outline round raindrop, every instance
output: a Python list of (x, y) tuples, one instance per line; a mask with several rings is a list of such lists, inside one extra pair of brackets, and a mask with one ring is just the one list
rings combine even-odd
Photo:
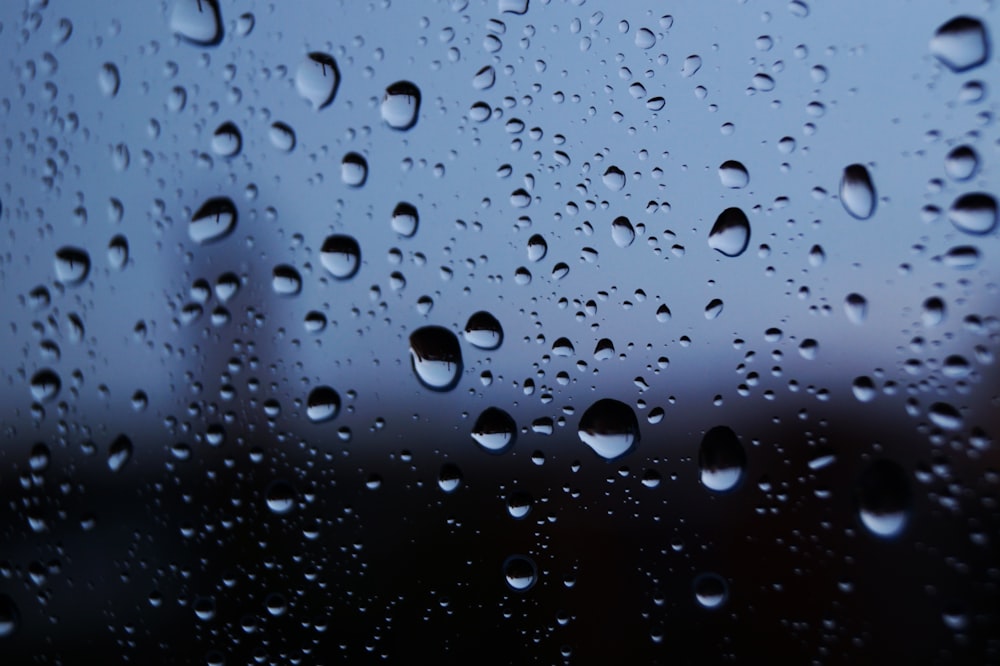
[(416, 85), (408, 81), (399, 81), (387, 87), (381, 103), (381, 116), (388, 126), (394, 129), (402, 131), (409, 130), (417, 123), (421, 100), (421, 92)]
[(531, 511), (533, 504), (533, 499), (531, 495), (524, 491), (514, 491), (508, 496), (506, 504), (509, 515), (513, 518), (519, 520), (525, 518)]
[(911, 492), (907, 475), (901, 466), (889, 460), (881, 459), (870, 464), (860, 477), (857, 494), (858, 508), (860, 521), (871, 534), (881, 538), (895, 537), (903, 531), (908, 520), (911, 502)]
[(511, 590), (518, 592), (525, 592), (532, 588), (535, 584), (537, 580), (537, 568), (533, 560), (523, 555), (514, 555), (507, 558), (503, 565), (503, 573), (506, 583)]
[(948, 212), (948, 217), (954, 226), (961, 231), (974, 235), (983, 235), (992, 232), (997, 224), (997, 202), (993, 196), (985, 193), (970, 193), (958, 197), (953, 203)]
[(713, 320), (719, 317), (723, 311), (724, 307), (724, 302), (720, 299), (713, 299), (705, 306), (704, 313), (705, 318), (709, 320)]
[(745, 214), (740, 208), (731, 207), (724, 210), (718, 217), (709, 234), (708, 242), (710, 247), (728, 257), (737, 257), (745, 251), (749, 243), (750, 235), (750, 224)]
[(265, 497), (266, 507), (273, 513), (277, 515), (285, 515), (292, 511), (296, 502), (296, 492), (292, 485), (285, 481), (279, 480), (271, 483), (266, 492)]
[(620, 191), (626, 186), (626, 177), (624, 172), (619, 168), (615, 166), (610, 166), (605, 171), (602, 178), (604, 185), (609, 189), (613, 191)]
[(320, 254), (320, 261), (324, 268), (335, 278), (339, 280), (346, 280), (352, 278), (359, 270), (361, 258), (360, 246), (354, 237), (346, 235), (336, 234), (327, 237), (322, 246)]
[(444, 463), (440, 469), (438, 477), (438, 485), (441, 490), (446, 493), (452, 493), (458, 489), (462, 482), (463, 476), (459, 467), (452, 463)]
[(49, 369), (42, 369), (34, 374), (31, 380), (30, 385), (31, 394), (34, 400), (38, 402), (45, 402), (53, 400), (57, 397), (61, 388), (61, 380), (58, 374)]
[(710, 610), (718, 608), (724, 604), (728, 598), (728, 583), (719, 575), (712, 573), (706, 573), (698, 576), (695, 580), (693, 585), (695, 598), (698, 604), (702, 607)]
[(204, 245), (224, 239), (235, 229), (237, 222), (237, 211), (232, 201), (225, 197), (218, 197), (207, 200), (194, 214), (188, 227), (189, 238), (197, 243)]
[(963, 181), (971, 179), (977, 173), (979, 162), (979, 156), (971, 146), (963, 145), (950, 150), (945, 159), (945, 172), (952, 179), (958, 181)]
[(313, 423), (321, 423), (329, 421), (335, 418), (339, 413), (341, 405), (341, 400), (339, 394), (332, 388), (328, 386), (317, 386), (309, 394), (307, 400), (306, 413), (309, 420)]
[(275, 267), (272, 272), (272, 279), (271, 283), (273, 292), (280, 296), (294, 296), (300, 293), (302, 286), (302, 278), (298, 271), (290, 265), (283, 264)]
[(416, 376), (424, 387), (437, 391), (448, 391), (456, 386), (460, 378), (463, 366), (461, 351), (457, 337), (448, 329), (438, 326), (425, 326), (414, 331), (409, 338), (409, 347), (412, 366)]
[(328, 54), (319, 52), (311, 52), (300, 64), (295, 75), (295, 82), (296, 88), (300, 95), (309, 102), (312, 107), (317, 110), (323, 109), (331, 103), (335, 97), (340, 83), (340, 73), (335, 59)]
[(495, 69), (491, 66), (487, 65), (480, 69), (475, 75), (473, 79), (473, 86), (478, 90), (486, 90), (493, 87), (496, 78)]
[(840, 198), (843, 206), (848, 213), (855, 218), (862, 220), (870, 218), (875, 213), (876, 203), (876, 194), (874, 186), (867, 168), (861, 164), (852, 164), (844, 169), (840, 185)]
[(397, 234), (408, 238), (414, 236), (417, 231), (419, 223), (419, 215), (416, 207), (409, 203), (405, 202), (401, 202), (396, 205), (393, 211), (391, 218), (391, 227)]
[(709, 430), (702, 439), (699, 450), (699, 465), (702, 485), (715, 492), (727, 492), (733, 490), (742, 479), (747, 461), (745, 452), (734, 431), (727, 426), (717, 426)]
[(469, 317), (464, 330), (464, 337), (467, 342), (476, 347), (485, 350), (496, 350), (503, 342), (503, 330), (499, 321), (490, 313), (486, 311), (478, 311)]
[(749, 182), (749, 173), (745, 166), (740, 162), (733, 160), (728, 160), (720, 165), (718, 172), (721, 184), (726, 188), (739, 189), (746, 187)]
[(845, 298), (844, 305), (845, 314), (850, 322), (856, 325), (860, 325), (866, 320), (868, 311), (868, 304), (866, 299), (861, 294), (851, 293)]
[(366, 159), (361, 155), (352, 151), (344, 156), (341, 163), (341, 179), (344, 184), (350, 187), (358, 188), (364, 185), (367, 179), (368, 171), (368, 165)]
[(211, 147), (214, 153), (222, 157), (232, 157), (236, 155), (241, 151), (242, 145), (242, 136), (240, 131), (234, 123), (228, 121), (223, 123), (214, 131), (211, 142)]
[(599, 456), (608, 461), (619, 459), (630, 453), (637, 447), (640, 437), (639, 425), (633, 409), (626, 404), (617, 400), (605, 398), (592, 404), (581, 417), (578, 429), (578, 437)]
[(942, 402), (936, 402), (931, 405), (928, 411), (928, 416), (931, 422), (936, 426), (944, 430), (954, 431), (962, 428), (963, 420), (961, 414), (957, 408), (950, 404)]
[(624, 216), (618, 216), (612, 223), (611, 231), (613, 240), (617, 246), (622, 248), (629, 247), (635, 241), (635, 230), (628, 218)]
[(217, 0), (175, 0), (170, 18), (170, 27), (173, 32), (185, 41), (198, 46), (215, 46), (222, 42), (224, 32)]
[(958, 16), (941, 25), (930, 40), (930, 50), (933, 55), (955, 73), (967, 71), (985, 63), (988, 57), (989, 45), (985, 27), (979, 19), (968, 16)]
[(505, 411), (496, 407), (488, 407), (478, 417), (472, 430), (471, 436), (484, 451), (493, 454), (503, 454), (513, 446), (516, 436), (517, 427), (512, 417)]
[(283, 152), (289, 152), (293, 150), (296, 144), (296, 136), (294, 130), (287, 124), (279, 121), (272, 123), (269, 132), (269, 140), (274, 147)]
[(68, 246), (58, 249), (55, 255), (55, 273), (58, 281), (69, 286), (81, 285), (86, 279), (89, 273), (91, 263), (89, 254), (84, 249)]

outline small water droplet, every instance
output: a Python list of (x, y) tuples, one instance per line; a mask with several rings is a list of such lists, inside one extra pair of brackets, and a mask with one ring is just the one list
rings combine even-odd
[(61, 388), (61, 380), (58, 374), (49, 369), (42, 369), (34, 374), (30, 382), (30, 389), (33, 399), (39, 402), (45, 402), (50, 401), (56, 398)]
[(958, 181), (963, 181), (971, 179), (976, 173), (978, 169), (979, 161), (978, 155), (972, 147), (967, 145), (962, 145), (951, 150), (945, 158), (945, 172), (952, 179)]
[(697, 55), (689, 55), (683, 62), (681, 72), (682, 77), (687, 78), (691, 77), (700, 70), (702, 63), (701, 58)]
[(409, 348), (413, 369), (418, 379), (425, 387), (437, 391), (448, 391), (456, 386), (461, 376), (463, 365), (461, 352), (457, 337), (448, 329), (438, 326), (426, 326), (416, 330), (409, 336)]
[(269, 130), (269, 140), (274, 147), (284, 152), (291, 152), (294, 148), (296, 144), (296, 136), (294, 131), (288, 124), (281, 122), (273, 122)]
[(268, 509), (276, 515), (285, 515), (292, 511), (295, 507), (297, 494), (293, 486), (287, 482), (282, 480), (272, 481), (267, 490), (265, 496), (265, 502)]
[(953, 72), (958, 73), (972, 69), (987, 62), (989, 46), (985, 27), (980, 20), (969, 16), (958, 16), (941, 25), (930, 40), (930, 52)]
[(948, 403), (940, 402), (936, 402), (929, 407), (928, 416), (931, 422), (936, 426), (944, 430), (954, 431), (962, 428), (963, 422), (962, 416), (958, 409)]
[(931, 327), (941, 324), (945, 318), (946, 307), (944, 301), (939, 297), (930, 297), (925, 300), (922, 306), (921, 321), (925, 327)]
[(509, 450), (513, 445), (516, 437), (517, 427), (512, 417), (505, 411), (496, 407), (488, 407), (478, 417), (472, 430), (471, 436), (484, 451), (494, 454), (502, 454)]
[(956, 228), (963, 232), (975, 235), (983, 235), (991, 232), (997, 226), (997, 202), (993, 196), (985, 193), (970, 193), (958, 197), (953, 203), (948, 212), (948, 218)]
[(320, 252), (320, 261), (324, 268), (334, 277), (339, 280), (346, 280), (352, 278), (360, 269), (361, 255), (360, 246), (355, 238), (348, 235), (337, 234), (326, 237)]
[(843, 207), (852, 217), (862, 220), (870, 218), (875, 213), (876, 203), (876, 195), (874, 186), (867, 168), (861, 164), (852, 164), (844, 169), (840, 185), (840, 196)]
[(203, 245), (224, 239), (234, 230), (237, 222), (237, 211), (232, 201), (226, 197), (216, 197), (206, 201), (193, 216), (188, 227), (189, 237), (195, 242)]
[(704, 312), (705, 318), (709, 320), (713, 320), (719, 317), (723, 311), (724, 307), (724, 302), (720, 299), (712, 299), (706, 306)]
[(860, 521), (871, 534), (881, 538), (892, 538), (901, 533), (907, 524), (910, 507), (910, 490), (908, 478), (902, 467), (892, 461), (881, 459), (870, 464), (860, 477), (858, 489), (858, 507)]
[(452, 463), (446, 463), (441, 466), (438, 477), (438, 485), (441, 490), (446, 493), (452, 493), (460, 487), (463, 477), (461, 470), (458, 466)]
[(699, 463), (701, 483), (707, 488), (716, 492), (727, 492), (734, 489), (741, 481), (747, 461), (745, 452), (734, 431), (726, 426), (716, 426), (709, 430), (702, 439), (699, 451)]
[(845, 298), (844, 305), (845, 314), (850, 322), (857, 325), (863, 324), (867, 316), (868, 306), (867, 300), (861, 295), (856, 293), (851, 293)]
[(240, 131), (234, 123), (228, 121), (221, 124), (214, 132), (211, 142), (211, 149), (218, 155), (225, 157), (232, 157), (236, 155), (241, 151), (242, 145), (242, 136)]
[(417, 123), (421, 100), (421, 92), (416, 85), (408, 81), (398, 81), (387, 87), (381, 103), (381, 114), (383, 119), (390, 128), (403, 131), (409, 130)]
[(604, 185), (609, 189), (613, 191), (620, 191), (625, 187), (626, 181), (625, 173), (619, 168), (615, 166), (610, 166), (605, 171), (602, 178)]
[(729, 257), (736, 257), (742, 254), (747, 248), (750, 237), (750, 224), (745, 214), (740, 208), (732, 207), (723, 211), (718, 217), (709, 234), (708, 243), (711, 248)]
[(510, 589), (517, 592), (526, 592), (534, 586), (537, 580), (537, 568), (533, 560), (523, 555), (514, 555), (507, 558), (503, 565), (503, 572), (505, 581)]
[(282, 264), (275, 267), (272, 272), (272, 280), (271, 282), (274, 293), (280, 296), (294, 296), (300, 293), (302, 286), (302, 278), (298, 271), (292, 266), (286, 264)]
[(222, 42), (223, 36), (223, 28), (217, 0), (175, 0), (170, 20), (170, 28), (180, 37), (187, 42), (200, 46), (215, 46)]
[(340, 83), (340, 74), (336, 61), (331, 55), (320, 52), (311, 52), (300, 64), (295, 75), (295, 86), (300, 95), (309, 102), (315, 110), (320, 110), (331, 104), (335, 97)]
[(719, 608), (725, 603), (728, 598), (728, 583), (719, 575), (712, 573), (705, 573), (698, 576), (694, 582), (694, 592), (697, 603), (704, 608), (709, 610)]
[(115, 64), (110, 62), (106, 62), (101, 66), (98, 76), (98, 85), (103, 95), (110, 98), (115, 97), (119, 91), (121, 82), (119, 70)]
[(110, 267), (115, 270), (122, 270), (127, 264), (129, 257), (129, 247), (127, 239), (124, 235), (118, 234), (113, 237), (109, 242), (107, 255)]
[(355, 152), (350, 152), (343, 157), (341, 164), (341, 178), (343, 183), (350, 187), (358, 188), (364, 185), (367, 179), (368, 171), (368, 166), (367, 162), (363, 156)]
[(729, 160), (722, 163), (718, 169), (718, 174), (722, 185), (727, 188), (736, 189), (740, 189), (746, 187), (749, 182), (749, 174), (745, 166), (740, 162), (733, 160)]
[(500, 347), (503, 340), (503, 331), (500, 322), (490, 313), (486, 311), (478, 311), (469, 317), (464, 330), (464, 336), (466, 341), (476, 347), (485, 350), (494, 350)]
[(877, 395), (875, 384), (872, 379), (866, 376), (858, 376), (852, 383), (852, 393), (859, 402), (865, 403), (873, 401)]
[(129, 437), (121, 433), (110, 445), (108, 450), (107, 463), (109, 469), (113, 472), (120, 472), (130, 460), (133, 453), (133, 444)]
[(636, 416), (631, 407), (617, 400), (605, 398), (597, 401), (590, 406), (581, 417), (578, 429), (578, 437), (598, 455), (608, 461), (619, 459), (633, 451), (639, 443), (640, 433)]
[(55, 253), (55, 273), (58, 281), (69, 286), (76, 286), (84, 282), (89, 274), (91, 264), (89, 254), (83, 249), (70, 246), (64, 246)]
[(391, 218), (391, 227), (396, 233), (408, 238), (414, 236), (417, 231), (419, 224), (419, 214), (415, 206), (406, 202), (399, 202), (394, 209)]
[(334, 419), (339, 414), (341, 403), (340, 395), (332, 388), (328, 386), (318, 386), (309, 392), (307, 400), (306, 412), (309, 420), (313, 423), (323, 423)]
[(523, 519), (529, 514), (533, 505), (533, 499), (531, 495), (524, 491), (514, 491), (508, 496), (506, 504), (509, 515), (515, 519)]

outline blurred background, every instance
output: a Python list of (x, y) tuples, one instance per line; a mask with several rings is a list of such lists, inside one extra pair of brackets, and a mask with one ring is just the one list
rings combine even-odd
[(998, 459), (1000, 310), (996, 188), (996, 11), (992, 3), (749, 1), (603, 3), (584, 0), (482, 0), (272, 3), (249, 0), (172, 0), (154, 3), (11, 0), (0, 9), (0, 126), (2, 130), (0, 293), (0, 650), (5, 664), (154, 663), (761, 663), (1000, 663)]

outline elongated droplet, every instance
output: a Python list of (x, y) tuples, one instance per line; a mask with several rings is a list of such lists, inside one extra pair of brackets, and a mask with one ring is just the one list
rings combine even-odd
[(200, 46), (215, 46), (222, 42), (224, 32), (217, 0), (175, 0), (170, 19), (170, 28), (182, 39), (192, 44)]
[(735, 488), (742, 478), (746, 463), (746, 454), (734, 431), (727, 426), (718, 426), (709, 430), (703, 437), (699, 451), (699, 466), (701, 473), (701, 482), (707, 488), (715, 492), (726, 492)]
[(742, 254), (747, 248), (750, 237), (750, 224), (745, 214), (740, 208), (732, 207), (723, 211), (718, 217), (710, 232), (708, 240), (709, 246), (728, 257), (736, 257)]
[(860, 521), (872, 535), (882, 538), (892, 538), (901, 533), (906, 525), (910, 511), (911, 495), (908, 478), (902, 467), (891, 461), (883, 459), (874, 462), (864, 471), (859, 481), (858, 492), (858, 508)]
[(391, 219), (391, 224), (393, 231), (407, 238), (414, 236), (417, 231), (419, 224), (419, 213), (415, 206), (406, 202), (401, 202), (394, 208)]
[(733, 160), (729, 160), (719, 165), (718, 174), (721, 182), (724, 187), (735, 189), (740, 189), (746, 187), (749, 182), (749, 174), (745, 166), (740, 162)]
[(636, 234), (633, 226), (628, 218), (624, 216), (618, 216), (612, 223), (612, 238), (616, 245), (622, 248), (629, 247), (634, 241)]
[(314, 109), (319, 110), (329, 106), (334, 99), (340, 83), (340, 74), (336, 61), (331, 55), (320, 52), (311, 52), (300, 64), (295, 75), (295, 85), (300, 95), (309, 102)]
[(67, 285), (75, 286), (84, 283), (89, 273), (91, 263), (89, 255), (85, 250), (75, 247), (65, 246), (57, 250), (55, 257), (55, 271), (57, 280)]
[(360, 246), (354, 237), (340, 234), (327, 236), (320, 251), (320, 260), (325, 269), (334, 277), (339, 280), (347, 280), (354, 276), (360, 268), (361, 254)]
[(417, 124), (421, 101), (421, 94), (419, 88), (414, 84), (408, 81), (399, 81), (387, 87), (381, 104), (381, 114), (383, 119), (389, 127), (402, 131), (409, 130)]
[(223, 123), (214, 131), (211, 143), (212, 151), (223, 157), (232, 157), (238, 154), (242, 147), (242, 136), (240, 131), (234, 123), (228, 121)]
[(329, 421), (335, 418), (339, 414), (341, 403), (340, 395), (332, 388), (328, 386), (318, 386), (309, 393), (307, 400), (307, 416), (312, 423), (321, 423)]
[(113, 472), (117, 472), (121, 471), (131, 458), (133, 453), (133, 445), (131, 440), (125, 435), (121, 434), (110, 445), (108, 451), (107, 464), (109, 469)]
[(409, 346), (412, 366), (417, 377), (424, 386), (435, 391), (448, 391), (456, 386), (460, 378), (463, 366), (461, 351), (457, 337), (448, 329), (438, 326), (426, 326), (416, 330), (409, 336)]
[(341, 163), (341, 178), (343, 183), (350, 187), (360, 187), (364, 185), (367, 179), (368, 171), (368, 166), (367, 162), (363, 156), (352, 151), (344, 156)]
[(598, 455), (608, 461), (623, 457), (635, 449), (640, 439), (640, 433), (637, 419), (632, 408), (622, 402), (612, 399), (601, 399), (591, 405), (581, 417), (578, 429), (578, 437)]
[(845, 209), (849, 214), (857, 219), (868, 219), (874, 214), (876, 206), (876, 192), (869, 173), (866, 167), (860, 164), (852, 164), (844, 169), (840, 186), (840, 198)]
[(504, 577), (507, 584), (510, 589), (517, 592), (525, 592), (532, 588), (535, 584), (537, 579), (537, 568), (534, 562), (530, 558), (520, 555), (514, 555), (507, 558), (503, 566)]
[(958, 16), (940, 26), (936, 31), (930, 42), (930, 50), (933, 55), (955, 73), (967, 71), (985, 63), (988, 57), (989, 45), (985, 27), (979, 19), (968, 16)]
[(983, 235), (992, 232), (997, 224), (998, 209), (996, 199), (991, 195), (984, 193), (969, 193), (961, 196), (954, 201), (948, 212), (948, 218), (956, 228), (966, 233), (974, 235)]
[(221, 240), (229, 235), (235, 227), (237, 222), (237, 213), (234, 203), (228, 198), (222, 197), (208, 199), (192, 217), (188, 228), (189, 236), (193, 241), (203, 245)]

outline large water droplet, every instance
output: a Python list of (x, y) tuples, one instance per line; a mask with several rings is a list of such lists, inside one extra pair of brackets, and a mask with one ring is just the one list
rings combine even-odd
[(491, 88), (495, 83), (496, 74), (494, 68), (488, 65), (480, 69), (473, 78), (473, 86), (479, 90), (485, 90)]
[(852, 164), (844, 169), (840, 185), (840, 198), (845, 209), (849, 214), (857, 219), (868, 219), (874, 214), (876, 203), (876, 192), (867, 168), (861, 164)]
[(446, 391), (455, 387), (460, 379), (463, 365), (461, 353), (457, 337), (448, 329), (438, 326), (426, 326), (416, 330), (409, 336), (409, 344), (412, 366), (418, 379), (425, 387), (438, 391)]
[(223, 28), (217, 0), (175, 0), (170, 19), (170, 28), (180, 37), (190, 43), (201, 46), (215, 46), (222, 42), (223, 34)]
[(240, 131), (234, 123), (228, 121), (221, 124), (214, 132), (211, 142), (211, 149), (218, 155), (225, 157), (232, 157), (238, 154), (242, 147), (242, 136)]
[(951, 150), (945, 158), (945, 172), (952, 179), (958, 181), (964, 181), (973, 177), (978, 169), (979, 160), (978, 155), (972, 147), (967, 145), (962, 145)]
[(695, 579), (693, 587), (696, 601), (702, 607), (710, 610), (718, 608), (724, 604), (728, 597), (728, 583), (719, 575), (712, 573), (706, 573), (700, 575)]
[(354, 276), (359, 270), (361, 258), (360, 246), (354, 237), (340, 234), (336, 234), (326, 237), (320, 252), (320, 260), (325, 269), (334, 277), (340, 280), (345, 280)]
[(997, 226), (997, 202), (993, 196), (985, 193), (970, 193), (958, 197), (953, 203), (948, 212), (948, 218), (957, 229), (970, 234), (981, 235), (989, 233)]
[(961, 429), (963, 422), (962, 416), (958, 409), (950, 404), (942, 402), (938, 402), (931, 405), (928, 411), (928, 417), (934, 425), (944, 430), (948, 430), (952, 431)]
[(311, 52), (300, 64), (295, 75), (295, 85), (300, 95), (309, 102), (314, 109), (319, 110), (329, 105), (335, 97), (340, 83), (340, 74), (336, 61), (331, 55), (320, 52)]
[(612, 239), (618, 247), (624, 248), (630, 246), (634, 241), (636, 235), (633, 227), (629, 219), (624, 216), (618, 216), (612, 223)]
[(381, 114), (383, 119), (390, 128), (403, 131), (411, 129), (417, 123), (422, 94), (416, 85), (408, 81), (398, 81), (387, 87), (381, 103)]
[(272, 289), (274, 293), (280, 296), (294, 296), (300, 293), (302, 286), (302, 278), (298, 271), (292, 266), (286, 264), (282, 264), (275, 267), (272, 272)]
[(733, 160), (729, 160), (719, 165), (718, 174), (721, 182), (724, 187), (735, 189), (740, 189), (746, 187), (749, 182), (749, 174), (745, 166), (740, 162)]
[(490, 313), (486, 311), (478, 311), (469, 317), (464, 330), (464, 336), (467, 342), (480, 349), (491, 350), (497, 349), (503, 341), (503, 331), (500, 322)]
[(294, 509), (296, 501), (296, 492), (293, 486), (287, 482), (282, 480), (278, 480), (271, 483), (266, 492), (265, 497), (266, 506), (273, 513), (277, 515), (286, 515)]
[(547, 255), (547, 243), (544, 238), (544, 237), (539, 234), (534, 234), (529, 239), (527, 245), (527, 251), (529, 260), (535, 262), (542, 260)]
[(533, 505), (533, 499), (530, 494), (524, 491), (514, 491), (507, 497), (507, 509), (510, 516), (515, 519), (522, 519), (528, 515)]
[(727, 426), (716, 426), (709, 430), (702, 439), (699, 451), (699, 464), (702, 485), (715, 492), (726, 492), (735, 488), (742, 478), (746, 463), (746, 454), (734, 431)]
[(621, 169), (615, 166), (610, 166), (605, 171), (602, 178), (604, 185), (612, 191), (620, 191), (625, 187), (626, 181), (626, 175)]
[(419, 214), (415, 206), (406, 202), (401, 202), (396, 205), (393, 211), (391, 219), (391, 225), (394, 232), (408, 238), (414, 236), (419, 226)]
[(682, 77), (688, 78), (694, 75), (700, 70), (702, 63), (702, 59), (697, 55), (689, 55), (683, 62), (681, 72)]
[(329, 421), (333, 419), (339, 414), (341, 403), (340, 397), (336, 390), (328, 386), (317, 386), (308, 394), (306, 409), (307, 416), (312, 423), (321, 423)]
[(742, 254), (747, 248), (750, 237), (750, 224), (745, 214), (740, 208), (731, 207), (724, 210), (718, 217), (709, 234), (708, 242), (710, 247), (729, 257), (736, 257)]
[(296, 144), (296, 136), (294, 131), (288, 124), (278, 121), (271, 124), (269, 132), (269, 138), (272, 145), (279, 150), (285, 152), (289, 152), (293, 150)]
[(513, 418), (505, 411), (496, 407), (488, 407), (478, 416), (472, 431), (471, 436), (484, 451), (494, 454), (501, 454), (509, 450), (514, 444), (517, 429)]
[(342, 182), (350, 187), (362, 187), (366, 181), (368, 173), (368, 165), (366, 159), (361, 155), (354, 152), (350, 152), (343, 157), (341, 164), (341, 176)]
[(874, 462), (864, 471), (859, 480), (858, 495), (859, 518), (867, 530), (875, 536), (883, 538), (891, 538), (901, 533), (907, 523), (911, 500), (909, 483), (906, 473), (897, 463), (882, 459)]
[(69, 246), (64, 246), (55, 253), (55, 272), (57, 280), (64, 284), (72, 286), (79, 285), (85, 281), (89, 273), (91, 263), (89, 255), (86, 251), (80, 248)]
[(930, 41), (930, 51), (940, 61), (955, 73), (963, 72), (985, 63), (988, 57), (989, 46), (985, 28), (980, 20), (969, 16), (958, 16), (940, 26)]
[(133, 453), (133, 444), (130, 438), (121, 433), (110, 445), (108, 450), (107, 463), (109, 469), (113, 472), (120, 472), (130, 460)]
[(640, 432), (636, 416), (631, 407), (621, 401), (605, 398), (592, 404), (581, 417), (578, 429), (578, 437), (603, 459), (610, 461), (623, 457), (635, 449), (640, 439)]
[(511, 13), (521, 15), (525, 14), (528, 10), (529, 0), (498, 0), (498, 8), (501, 13)]
[(61, 388), (61, 380), (58, 374), (49, 369), (42, 369), (35, 373), (30, 382), (30, 389), (32, 396), (35, 401), (42, 402), (53, 400), (58, 395)]
[(514, 555), (507, 558), (503, 565), (503, 572), (505, 580), (509, 588), (517, 592), (524, 592), (532, 588), (535, 584), (537, 580), (537, 568), (533, 560), (525, 556), (519, 555)]
[(202, 245), (221, 240), (229, 235), (235, 227), (237, 222), (237, 211), (232, 201), (224, 196), (208, 199), (194, 214), (188, 227), (189, 237), (194, 241)]

